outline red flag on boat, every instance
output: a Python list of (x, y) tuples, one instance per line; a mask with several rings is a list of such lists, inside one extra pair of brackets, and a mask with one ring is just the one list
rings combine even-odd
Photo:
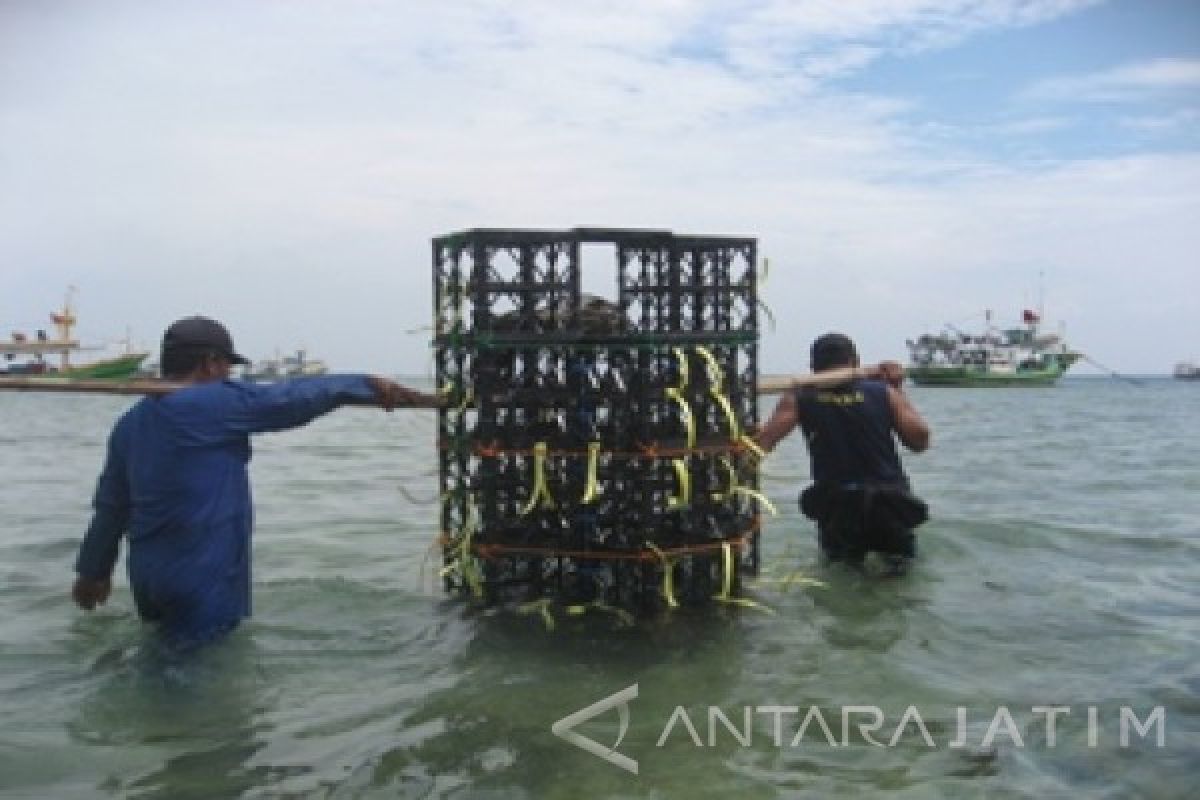
[(1034, 310), (1024, 309), (1022, 315), (1023, 321), (1028, 324), (1036, 323), (1040, 321), (1040, 317)]

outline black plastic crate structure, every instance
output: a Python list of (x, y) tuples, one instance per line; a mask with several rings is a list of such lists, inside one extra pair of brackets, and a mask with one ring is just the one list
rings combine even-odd
[[(473, 229), (433, 239), (434, 348), (438, 385), (446, 400), (437, 417), (445, 585), (488, 604), (513, 600), (645, 609), (736, 599), (742, 573), (758, 571), (759, 510), (756, 449), (747, 432), (757, 428), (757, 348), (756, 239), (718, 236), (684, 236), (656, 230), (575, 228), (570, 230)], [(592, 297), (581, 291), (581, 253), (615, 250), (615, 301)]]

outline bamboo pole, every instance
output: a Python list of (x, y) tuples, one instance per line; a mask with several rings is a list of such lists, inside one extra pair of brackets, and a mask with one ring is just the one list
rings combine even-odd
[[(134, 395), (163, 395), (181, 388), (184, 384), (154, 379), (143, 379), (124, 381), (93, 379), (75, 379), (41, 376), (0, 376), (0, 390), (63, 393)], [(773, 395), (804, 387), (825, 388), (843, 384), (862, 374), (853, 367), (843, 367), (815, 373), (798, 375), (769, 377), (759, 380), (758, 393), (765, 395)], [(436, 401), (409, 406), (409, 408), (437, 408)]]
[(819, 372), (786, 376), (777, 376), (760, 379), (758, 386), (759, 394), (767, 395), (778, 394), (801, 388), (829, 388), (844, 384), (863, 375), (863, 369), (854, 367), (840, 367)]
[[(50, 377), (0, 376), (0, 390), (34, 392), (100, 394), (160, 396), (182, 388), (187, 384), (154, 379), (143, 379), (124, 381), (93, 379), (75, 379)], [(437, 408), (439, 404), (436, 397), (428, 396), (428, 400), (399, 408)], [(357, 401), (348, 404), (374, 407), (375, 403), (367, 401)]]
[(121, 381), (97, 379), (77, 379), (53, 377), (0, 376), (0, 389), (16, 391), (25, 391), (67, 393), (96, 393), (126, 395), (161, 395), (180, 388), (182, 384), (152, 379)]

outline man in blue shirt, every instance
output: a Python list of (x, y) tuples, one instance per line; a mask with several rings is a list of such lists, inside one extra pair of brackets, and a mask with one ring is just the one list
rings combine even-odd
[(128, 532), (128, 572), (139, 616), (158, 625), (169, 640), (179, 644), (199, 644), (231, 631), (251, 610), (251, 537), (253, 514), (247, 466), (251, 455), (250, 434), (298, 427), (345, 404), (374, 404), (389, 411), (398, 406), (433, 406), (437, 399), (376, 376), (360, 375), (316, 376), (263, 385), (229, 380), (232, 365), (249, 363), (235, 351), (229, 332), (217, 321), (192, 316), (173, 323), (164, 334), (161, 355), (163, 377), (186, 385), (165, 395), (143, 398), (121, 417), (112, 431), (94, 499), (94, 514), (79, 551), (72, 596), (81, 609), (91, 610), (108, 599), (120, 536)]
[(902, 573), (916, 553), (914, 528), (927, 518), (926, 505), (912, 494), (895, 445), (895, 438), (916, 453), (928, 448), (931, 430), (903, 392), (904, 369), (894, 361), (862, 368), (853, 342), (842, 334), (831, 333), (821, 336), (812, 344), (810, 365), (813, 372), (853, 367), (854, 377), (840, 386), (801, 389), (785, 393), (757, 438), (764, 450), (771, 450), (798, 425), (803, 430), (810, 457), (813, 483), (801, 496), (802, 511), (817, 522), (820, 549), (826, 558), (859, 567), (869, 551), (881, 552), (891, 573)]

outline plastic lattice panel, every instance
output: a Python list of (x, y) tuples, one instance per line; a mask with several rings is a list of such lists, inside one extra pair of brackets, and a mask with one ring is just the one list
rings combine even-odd
[[(563, 231), (472, 229), (433, 240), (433, 302), (437, 382), (446, 402), (438, 417), (445, 586), (488, 603), (514, 599), (594, 602), (643, 609), (729, 597), (744, 572), (757, 570), (759, 513), (757, 462), (749, 432), (757, 428), (757, 302), (756, 241), (750, 238), (676, 235), (666, 231), (577, 229)], [(582, 246), (611, 246), (617, 281), (608, 300), (582, 292)]]

